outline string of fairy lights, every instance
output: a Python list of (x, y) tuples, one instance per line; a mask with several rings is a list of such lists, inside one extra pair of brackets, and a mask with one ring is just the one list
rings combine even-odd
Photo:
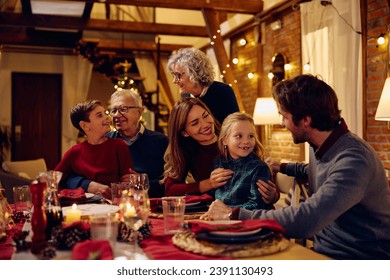
[[(321, 13), (321, 17), (318, 26), (316, 30), (320, 29), (323, 23), (323, 17), (324, 13), (328, 6), (332, 8), (343, 21), (356, 33), (362, 36), (369, 38), (376, 39), (377, 46), (383, 46), (386, 42), (386, 36), (389, 32), (390, 24), (387, 28), (386, 32), (387, 33), (383, 32), (377, 36), (363, 35), (361, 31), (357, 31), (340, 13), (331, 1), (321, 1), (321, 5), (325, 7), (324, 8)], [(308, 60), (303, 66), (304, 72), (309, 72), (311, 69), (310, 61), (313, 53), (314, 53), (316, 45), (316, 34), (315, 36), (311, 48), (308, 48)], [(239, 47), (245, 47), (248, 43), (247, 38), (243, 37), (238, 39), (237, 43)], [(212, 36), (210, 43), (211, 46), (214, 46), (218, 35), (220, 36), (221, 30), (219, 29), (216, 31), (217, 35)], [(292, 71), (293, 67), (286, 58), (286, 62), (284, 65), (284, 70), (287, 72)], [(238, 57), (234, 57), (230, 60), (233, 65), (237, 65), (242, 62)], [(221, 70), (220, 78), (223, 79), (225, 75), (226, 71), (225, 69), (230, 67), (229, 63), (225, 66), (226, 68)], [(256, 77), (256, 72), (248, 72), (247, 75), (248, 79), (252, 79)], [(272, 80), (274, 76), (271, 69), (268, 74), (268, 78)], [(237, 80), (234, 80), (234, 83), (237, 83)]]

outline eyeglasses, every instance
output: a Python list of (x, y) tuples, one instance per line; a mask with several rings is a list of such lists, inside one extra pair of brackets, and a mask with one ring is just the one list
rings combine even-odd
[(186, 73), (184, 72), (180, 73), (178, 72), (171, 72), (171, 74), (175, 80), (181, 80), (182, 76)]
[(140, 107), (137, 106), (119, 106), (121, 107), (116, 107), (109, 109), (109, 114), (112, 115), (116, 114), (118, 111), (120, 114), (124, 114), (127, 113), (129, 109), (138, 108)]

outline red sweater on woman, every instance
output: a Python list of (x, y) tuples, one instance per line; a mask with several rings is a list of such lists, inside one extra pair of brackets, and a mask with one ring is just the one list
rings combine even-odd
[(206, 179), (210, 178), (210, 175), (213, 169), (213, 163), (218, 153), (218, 149), (217, 142), (209, 145), (198, 145), (197, 150), (193, 154), (193, 156), (189, 162), (187, 162), (187, 166), (188, 170), (192, 175), (195, 181), (191, 183), (186, 183), (184, 178), (179, 180), (175, 180), (168, 176), (164, 184), (165, 186), (165, 195), (170, 196), (192, 194), (200, 194), (199, 186), (199, 182)]
[(62, 159), (55, 169), (56, 170), (63, 172), (62, 181), (66, 179), (70, 175), (75, 173), (83, 176), (89, 179), (109, 186), (111, 182), (119, 182), (122, 176), (129, 173), (129, 168), (133, 168), (133, 166), (128, 148), (124, 141), (120, 139), (108, 138), (103, 144), (94, 145), (90, 144), (86, 141), (72, 146), (64, 155)]

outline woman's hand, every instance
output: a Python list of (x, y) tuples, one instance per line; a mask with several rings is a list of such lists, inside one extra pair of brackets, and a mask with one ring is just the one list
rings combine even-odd
[(232, 209), (230, 208), (221, 201), (217, 199), (218, 200), (213, 201), (209, 208), (209, 210), (199, 218), (202, 220), (230, 220), (229, 214), (231, 213)]
[(267, 204), (271, 204), (276, 203), (280, 196), (280, 194), (276, 186), (273, 182), (269, 180), (266, 182), (262, 180), (258, 180), (256, 183), (257, 187), (258, 185), (258, 190), (262, 197), (263, 201)]
[(211, 172), (210, 179), (211, 188), (214, 189), (215, 189), (226, 184), (227, 180), (228, 180), (232, 177), (233, 171), (229, 169), (220, 168), (216, 168)]
[(111, 189), (109, 186), (101, 184), (93, 181), (89, 184), (87, 192), (92, 193), (97, 195), (101, 195), (105, 198), (107, 199), (111, 199)]

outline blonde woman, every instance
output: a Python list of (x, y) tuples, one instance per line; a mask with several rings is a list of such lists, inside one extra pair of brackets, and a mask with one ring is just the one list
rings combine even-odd
[(214, 165), (216, 171), (227, 169), (234, 172), (232, 177), (222, 186), (215, 190), (215, 198), (220, 200), (230, 207), (238, 207), (250, 210), (255, 209), (273, 209), (272, 204), (278, 200), (280, 194), (275, 190), (267, 196), (263, 197), (258, 190), (257, 181), (262, 180), (267, 182), (273, 178), (270, 169), (263, 159), (264, 149), (257, 136), (253, 119), (248, 115), (244, 113), (233, 113), (224, 119), (218, 141), (219, 155)]

